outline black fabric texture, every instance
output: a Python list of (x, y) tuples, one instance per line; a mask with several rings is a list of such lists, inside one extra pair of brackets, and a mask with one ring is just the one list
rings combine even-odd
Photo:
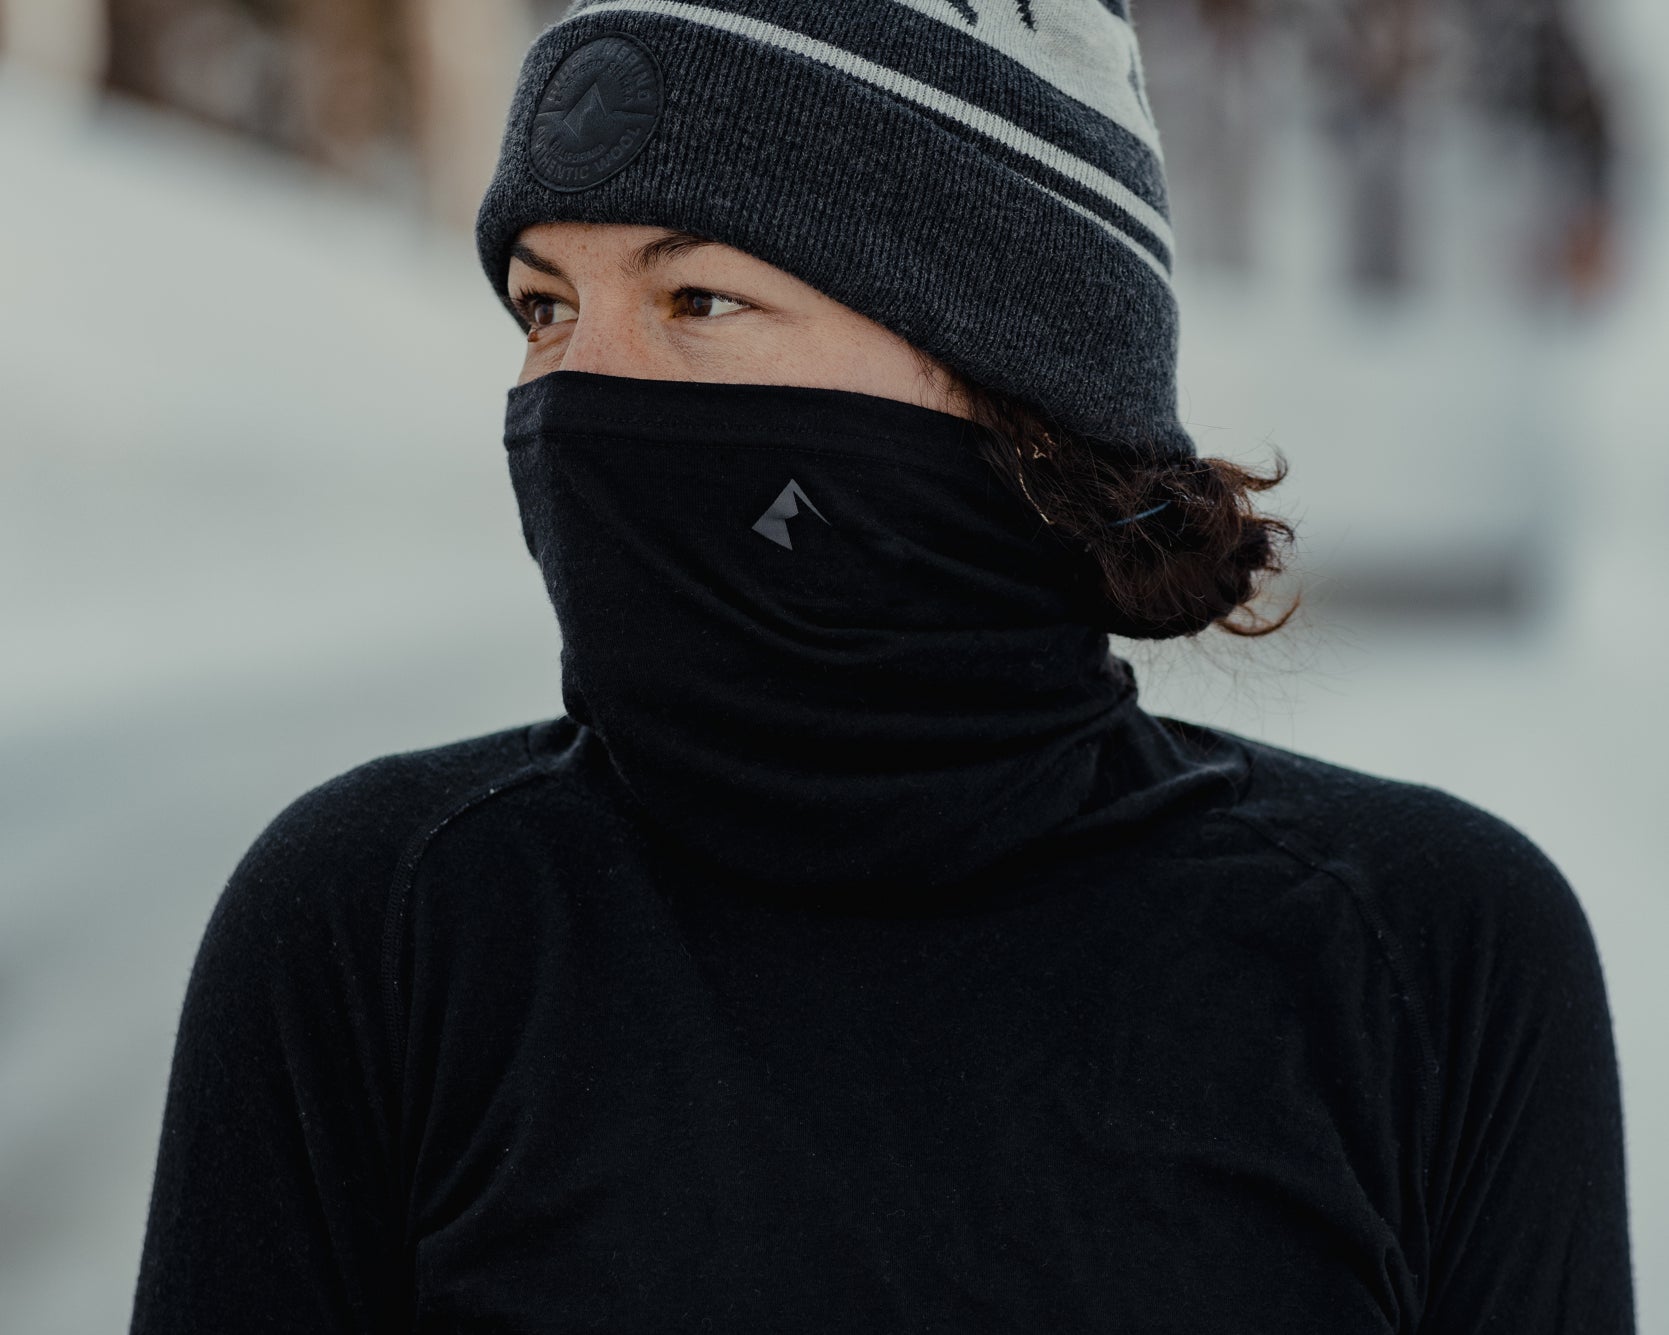
[(209, 921), (184, 1001), (131, 1329), (137, 1335), (198, 1332), (1087, 1331), (1624, 1335), (1634, 1324), (1618, 1072), (1600, 959), (1578, 898), (1546, 856), (1510, 825), (1440, 790), (1363, 775), (1226, 733), (1126, 709), (1108, 730), (1097, 818), (954, 897), (844, 904), (705, 876), (624, 807), (596, 732), (567, 718), (364, 765), (309, 792), (274, 820), (238, 866)]
[(652, 382), (561, 372), (511, 392), (506, 439), (512, 482), (564, 633), (561, 717), (362, 765), (305, 793), (272, 821), (234, 870), (205, 929), (182, 1005), (131, 1325), (131, 1335), (791, 1331), (1631, 1335), (1635, 1325), (1619, 1074), (1601, 960), (1580, 900), (1552, 861), (1517, 828), (1447, 792), (1357, 771), (1141, 708), (1135, 673), (1076, 612), (1068, 551), (1050, 546), (948, 414), (841, 391)]
[(1082, 562), (976, 452), (979, 429), (965, 419), (901, 401), (832, 389), (651, 380), (555, 371), (510, 391), (505, 438), (526, 544), (541, 568), (561, 629), (565, 712), (598, 732), (625, 787), (693, 852), (733, 875), (812, 888), (889, 880), (922, 892), (958, 880), (1079, 813), (1088, 797), (1108, 722), (1134, 695), (1077, 579)]

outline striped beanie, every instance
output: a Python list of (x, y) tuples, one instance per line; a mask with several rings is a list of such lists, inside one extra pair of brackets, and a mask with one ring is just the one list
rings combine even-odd
[(482, 264), (504, 303), (511, 250), (522, 228), (550, 221), (621, 222), (686, 230), (722, 242), (782, 269), (924, 350), (977, 384), (1020, 398), (1113, 455), (1162, 461), (1196, 454), (1176, 414), (1177, 309), (1171, 282), (1173, 243), (1159, 139), (1126, 0), (579, 0), (530, 47), (519, 78), (496, 171), (479, 210), (476, 239)]

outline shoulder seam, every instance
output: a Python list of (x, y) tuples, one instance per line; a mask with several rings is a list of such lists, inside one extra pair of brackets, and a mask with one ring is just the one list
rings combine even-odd
[(1420, 1094), (1421, 1182), (1429, 1192), (1430, 1165), (1436, 1138), (1436, 1079), (1440, 1072), (1423, 1003), (1412, 987), (1393, 933), (1371, 902), (1352, 867), (1336, 859), (1325, 858), (1287, 836), (1268, 828), (1264, 822), (1237, 809), (1224, 812), (1295, 861), (1333, 879), (1346, 890), (1357, 910), (1366, 921), (1393, 976), (1422, 1054), (1422, 1065), (1417, 1074)]
[(418, 864), (439, 832), (466, 812), (504, 792), (546, 774), (532, 756), (529, 736), (531, 725), (521, 735), (523, 759), (519, 767), (486, 782), (425, 821), (416, 834), (409, 839), (396, 864), (385, 904), (380, 976), (384, 1017), (395, 1095), (398, 1101), (405, 1071), (405, 1050), (399, 1022), (398, 963), (410, 891)]

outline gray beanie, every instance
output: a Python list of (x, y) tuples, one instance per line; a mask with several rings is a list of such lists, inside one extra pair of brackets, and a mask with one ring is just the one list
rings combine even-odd
[(504, 303), (511, 250), (522, 228), (550, 221), (619, 222), (678, 228), (722, 242), (782, 269), (939, 359), (972, 381), (1031, 403), (1115, 455), (1151, 459), (1191, 458), (1196, 449), (1176, 417), (1177, 308), (1171, 282), (1173, 243), (1158, 133), (1150, 112), (1127, 0), (580, 0), (533, 43), (521, 70), (496, 171), (479, 210), (476, 241), (484, 269)]

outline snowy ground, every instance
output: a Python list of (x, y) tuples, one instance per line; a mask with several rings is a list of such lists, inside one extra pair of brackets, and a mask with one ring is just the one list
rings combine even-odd
[[(302, 789), (372, 756), (456, 739), (557, 712), (556, 627), (521, 541), (497, 435), (503, 393), (519, 359), (515, 331), (487, 294), (465, 240), (426, 233), (399, 215), (215, 137), (135, 114), (87, 119), (0, 66), (0, 1226), (0, 1325), (40, 1335), (124, 1328), (140, 1243), (175, 1021), (193, 951), (226, 874), (266, 821)], [(1579, 891), (1605, 959), (1623, 1072), (1642, 1333), (1669, 1335), (1669, 1284), (1652, 1261), (1669, 1255), (1669, 1046), (1649, 1017), (1669, 1009), (1659, 944), (1669, 932), (1661, 760), (1669, 734), (1662, 571), (1669, 568), (1669, 440), (1661, 371), (1669, 338), (1669, 257), (1663, 195), (1638, 197), (1631, 290), (1593, 327), (1556, 325), (1542, 339), (1478, 304), (1416, 328), (1294, 309), (1279, 315), (1289, 355), (1316, 371), (1283, 387), (1246, 353), (1272, 319), (1268, 296), (1194, 284), (1184, 293), (1184, 410), (1208, 452), (1256, 455), (1265, 435), (1285, 448), (1295, 468), (1282, 507), (1308, 525), (1307, 568), (1324, 591), (1351, 562), (1399, 540), (1464, 561), (1459, 539), (1507, 508), (1546, 532), (1549, 596), (1528, 618), (1387, 616), (1325, 601), (1272, 642), (1127, 646), (1149, 708), (1235, 729), (1371, 771), (1437, 784), (1508, 818), (1545, 847)], [(1399, 484), (1382, 470), (1408, 396), (1359, 410), (1365, 370), (1392, 345), (1436, 379), (1456, 363), (1472, 366), (1482, 403), (1456, 403), (1451, 387), (1421, 405), (1461, 439), (1493, 434), (1461, 455), (1419, 529), (1389, 527), (1402, 509), (1353, 502)], [(1501, 496), (1469, 465), (1524, 431), (1541, 424), (1560, 469), (1552, 496)], [(1616, 50), (1661, 50), (1669, 35), (1656, 0), (1640, 0)], [(1639, 80), (1647, 127), (1669, 131), (1669, 101)], [(1361, 428), (1372, 447), (1341, 451), (1338, 437)], [(1668, 132), (1649, 146), (1666, 167)]]

